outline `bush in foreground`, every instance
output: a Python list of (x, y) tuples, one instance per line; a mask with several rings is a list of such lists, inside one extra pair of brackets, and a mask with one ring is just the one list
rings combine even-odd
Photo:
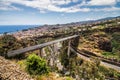
[(35, 54), (30, 54), (32, 55), (29, 55), (26, 61), (26, 68), (29, 73), (33, 75), (40, 75), (45, 74), (49, 72), (49, 69), (46, 63), (46, 61)]

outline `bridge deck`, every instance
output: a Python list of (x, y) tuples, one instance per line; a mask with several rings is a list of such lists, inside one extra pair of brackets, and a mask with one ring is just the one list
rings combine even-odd
[(74, 35), (72, 36), (71, 36), (64, 38), (56, 40), (49, 42), (37, 45), (24, 48), (16, 50), (11, 51), (7, 53), (8, 58), (9, 57), (12, 57), (16, 55), (21, 54), (27, 52), (36, 50), (44, 47), (55, 43), (63, 41), (77, 37), (78, 37), (78, 35)]

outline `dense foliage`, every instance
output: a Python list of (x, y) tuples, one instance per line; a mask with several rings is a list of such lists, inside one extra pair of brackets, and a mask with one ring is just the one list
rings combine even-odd
[(47, 65), (45, 60), (34, 54), (30, 54), (32, 55), (29, 55), (26, 61), (26, 68), (29, 73), (35, 75), (39, 75), (44, 74), (49, 72), (49, 69)]
[[(10, 51), (15, 50), (21, 48), (22, 48), (33, 45), (37, 44), (34, 40), (30, 39), (18, 40), (12, 35), (8, 34), (2, 34), (4, 35), (0, 36), (0, 56), (2, 56), (7, 57), (6, 53)], [(17, 57), (15, 58), (23, 57), (23, 55), (19, 55), (14, 57)]]
[(1, 56), (5, 56), (5, 52), (6, 53), (10, 50), (18, 49), (16, 48), (20, 46), (17, 42), (17, 40), (14, 36), (10, 35), (8, 35), (4, 34), (0, 39), (0, 54)]

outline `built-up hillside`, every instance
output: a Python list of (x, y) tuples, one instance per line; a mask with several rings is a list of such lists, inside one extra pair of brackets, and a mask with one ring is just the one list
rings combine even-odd
[[(23, 37), (19, 39), (15, 36), (17, 35), (4, 34), (4, 35), (0, 37), (0, 79), (3, 80), (7, 80), (5, 79), (12, 80), (43, 80), (112, 80), (119, 80), (120, 78), (120, 25), (120, 18), (118, 17), (114, 17), (116, 18), (105, 19), (82, 24), (80, 25), (76, 25), (79, 23), (64, 24), (64, 26), (67, 25), (66, 27), (53, 27), (46, 30), (43, 35), (38, 34), (34, 28), (31, 33), (30, 30), (24, 32), (22, 32), (25, 33), (29, 32), (28, 34), (20, 35)], [(13, 54), (15, 55), (11, 57), (7, 55), (11, 55)], [(25, 37), (26, 35), (30, 35), (29, 36)], [(34, 34), (34, 36), (30, 36), (33, 34)], [(63, 26), (61, 25), (56, 25), (59, 26)], [(22, 34), (22, 33), (21, 31), (20, 34)], [(51, 44), (49, 45), (46, 44)], [(43, 45), (48, 45), (46, 46)], [(18, 55), (15, 54), (17, 53)]]

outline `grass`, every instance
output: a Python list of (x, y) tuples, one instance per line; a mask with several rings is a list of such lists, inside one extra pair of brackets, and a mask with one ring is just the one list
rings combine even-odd
[(16, 63), (20, 66), (20, 68), (25, 71), (27, 71), (25, 69), (26, 67), (25, 62), (26, 64), (26, 60), (21, 60)]
[(109, 77), (116, 78), (115, 80), (119, 80), (120, 78), (120, 72), (117, 71), (113, 69), (105, 67), (106, 66), (99, 66), (99, 71), (102, 72), (105, 76), (111, 78)]
[(113, 38), (117, 41), (119, 41), (120, 39), (120, 32), (114, 32), (112, 35)]
[(112, 38), (111, 42), (113, 47), (112, 52), (103, 52), (102, 55), (108, 58), (114, 58), (118, 60), (120, 60), (120, 32), (116, 32), (112, 34)]
[(69, 77), (63, 77), (57, 74), (58, 73), (51, 72), (47, 75), (43, 75), (39, 76), (36, 77), (36, 80), (73, 80), (73, 78)]
[(103, 52), (102, 54), (105, 56), (115, 56), (115, 54), (111, 52)]
[(111, 41), (113, 48), (114, 48), (118, 50), (120, 50), (120, 42), (116, 41), (117, 40), (112, 40), (112, 43)]
[(120, 58), (118, 54), (119, 53), (107, 52), (103, 52), (102, 55), (103, 56), (107, 58), (113, 58), (119, 60), (120, 60)]
[[(94, 32), (90, 34), (90, 33), (82, 37), (79, 44), (79, 48), (82, 49), (82, 48), (85, 49), (89, 50), (98, 54), (99, 55), (103, 56), (107, 58), (114, 58), (118, 60), (120, 60), (120, 32), (108, 33), (103, 32), (105, 31), (98, 31), (96, 32), (97, 31)], [(111, 43), (113, 47), (112, 52), (107, 52), (103, 50), (100, 50), (98, 46), (98, 43), (97, 43), (100, 38), (103, 38), (111, 40)]]

